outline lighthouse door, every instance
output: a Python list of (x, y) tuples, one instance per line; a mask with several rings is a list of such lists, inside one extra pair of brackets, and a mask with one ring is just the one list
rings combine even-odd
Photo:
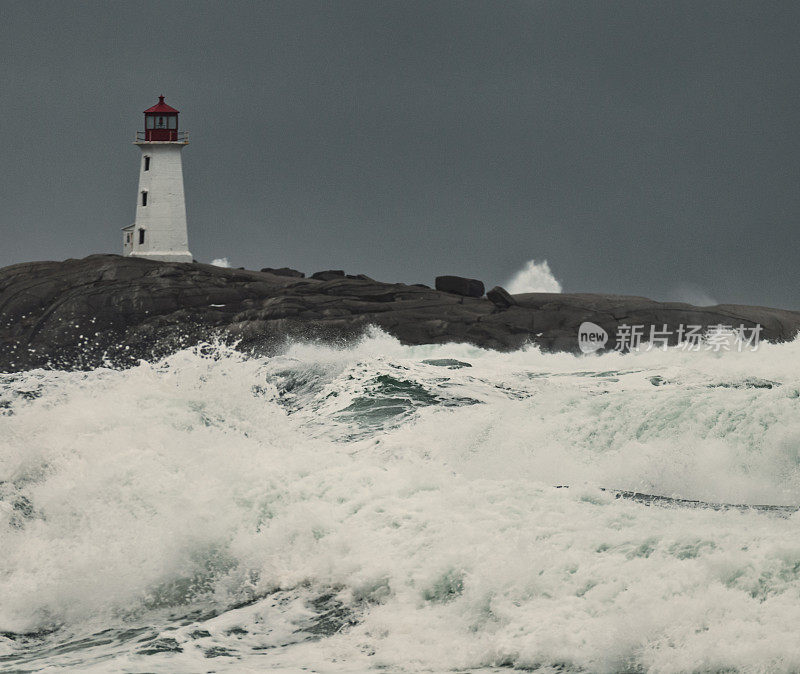
[(130, 225), (130, 226), (123, 228), (123, 255), (129, 255), (133, 250), (133, 239), (134, 225)]

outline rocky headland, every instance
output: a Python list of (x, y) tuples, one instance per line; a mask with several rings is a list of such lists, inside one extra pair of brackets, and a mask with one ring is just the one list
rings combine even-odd
[(369, 326), (377, 326), (406, 344), (464, 342), (491, 349), (512, 350), (531, 343), (549, 351), (578, 352), (578, 327), (587, 320), (601, 327), (611, 336), (606, 348), (613, 349), (617, 328), (624, 324), (669, 331), (674, 344), (679, 326), (761, 326), (761, 340), (790, 341), (800, 330), (800, 312), (740, 305), (695, 306), (630, 296), (534, 293), (511, 295), (497, 286), (485, 294), (480, 280), (440, 276), (435, 286), (386, 283), (336, 270), (315, 273), (309, 277), (289, 268), (255, 271), (217, 267), (198, 263), (170, 263), (110, 255), (93, 255), (82, 259), (17, 264), (0, 269), (0, 372), (12, 372), (40, 367), (85, 368), (106, 364), (125, 366), (216, 337), (236, 343), (241, 351), (275, 354), (288, 340), (301, 339), (341, 343), (361, 336)]

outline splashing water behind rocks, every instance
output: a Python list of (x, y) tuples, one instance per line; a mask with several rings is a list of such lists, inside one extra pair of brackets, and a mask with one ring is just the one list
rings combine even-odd
[(530, 293), (534, 292), (547, 293), (562, 293), (562, 284), (556, 279), (551, 271), (547, 259), (540, 262), (531, 259), (526, 265), (515, 274), (507, 283), (505, 287), (511, 294)]

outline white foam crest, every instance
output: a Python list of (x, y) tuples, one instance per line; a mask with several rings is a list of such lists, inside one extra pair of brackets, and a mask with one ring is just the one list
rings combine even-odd
[[(249, 608), (201, 623), (214, 643), (241, 648), (240, 637), (226, 636), (231, 624), (245, 625), (249, 647), (262, 647), (257, 666), (287, 670), (301, 666), (445, 670), (511, 665), (530, 668), (555, 665), (609, 672), (636, 666), (659, 671), (765, 667), (778, 672), (800, 667), (800, 652), (792, 628), (800, 614), (800, 548), (792, 543), (798, 518), (783, 520), (759, 514), (656, 508), (617, 500), (598, 486), (736, 502), (800, 502), (799, 341), (743, 353), (659, 351), (586, 357), (540, 353), (535, 347), (504, 355), (466, 345), (407, 347), (378, 331), (348, 349), (295, 343), (280, 358), (247, 358), (218, 346), (183, 351), (165, 360), (124, 371), (98, 370), (87, 373), (34, 372), (0, 377), (0, 400), (11, 413), (0, 417), (0, 476), (4, 509), (0, 511), (0, 631), (108, 622), (201, 598), (221, 606), (276, 590), (331, 591), (359, 618), (355, 626), (329, 638), (280, 648), (279, 638), (303, 612), (297, 601), (286, 605), (286, 625), (275, 629), (278, 604), (266, 597)], [(373, 400), (380, 393), (404, 411), (364, 430), (353, 403)], [(197, 656), (188, 628), (176, 634), (186, 653), (163, 660), (161, 671), (191, 669)], [(27, 498), (34, 514), (21, 520), (13, 495)]]

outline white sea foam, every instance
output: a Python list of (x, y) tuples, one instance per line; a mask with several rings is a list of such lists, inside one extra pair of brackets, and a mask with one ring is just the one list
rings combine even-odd
[[(753, 353), (664, 352), (586, 357), (541, 354), (534, 348), (504, 355), (465, 345), (406, 347), (377, 331), (349, 349), (297, 343), (279, 358), (248, 359), (220, 346), (191, 350), (125, 371), (31, 372), (0, 378), (0, 633), (59, 628), (41, 639), (1, 638), (0, 652), (40, 666), (69, 666), (98, 671), (197, 671), (211, 666), (217, 671), (322, 670), (440, 671), (516, 666), (601, 671), (798, 670), (800, 661), (795, 625), (800, 618), (800, 515), (784, 519), (763, 513), (650, 507), (616, 498), (601, 487), (733, 503), (800, 504), (800, 342), (763, 346)], [(56, 645), (110, 628), (118, 634), (68, 651)], [(134, 639), (124, 629), (150, 629)], [(173, 646), (143, 650), (142, 642)]]

